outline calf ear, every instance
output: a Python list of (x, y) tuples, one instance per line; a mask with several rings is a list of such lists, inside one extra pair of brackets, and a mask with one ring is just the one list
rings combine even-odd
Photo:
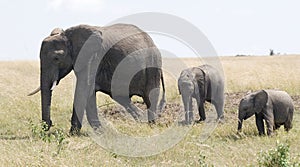
[(178, 90), (180, 95), (181, 95), (180, 86), (178, 84)]
[(258, 92), (257, 92), (253, 98), (254, 98), (253, 100), (255, 113), (260, 113), (265, 106), (268, 100), (268, 95), (266, 91), (262, 90)]
[(181, 94), (180, 88), (181, 86), (180, 83), (181, 85), (180, 77), (177, 82), (178, 89), (180, 96)]

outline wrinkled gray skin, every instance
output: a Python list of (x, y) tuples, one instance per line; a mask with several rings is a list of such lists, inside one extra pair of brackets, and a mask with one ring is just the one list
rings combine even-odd
[[(134, 95), (141, 96), (148, 108), (148, 122), (154, 121), (157, 108), (160, 84), (161, 80), (164, 89), (164, 84), (161, 66), (162, 65), (160, 52), (156, 47), (149, 35), (135, 26), (126, 24), (116, 24), (105, 27), (101, 27), (85, 25), (80, 25), (64, 30), (57, 28), (52, 31), (50, 35), (43, 40), (40, 52), (40, 82), (42, 109), (42, 120), (46, 122), (50, 129), (52, 123), (50, 116), (51, 99), (53, 86), (57, 85), (59, 81), (73, 70), (77, 78), (73, 107), (73, 112), (71, 120), (71, 133), (77, 133), (81, 129), (84, 110), (86, 110), (88, 122), (93, 128), (97, 128), (101, 127), (97, 114), (96, 101), (96, 92), (100, 91), (109, 95), (120, 104), (125, 107), (137, 121), (139, 116), (139, 109), (133, 105), (130, 98)], [(130, 70), (131, 65), (141, 69), (133, 78), (130, 83), (129, 90), (129, 94), (117, 90), (112, 94), (111, 85), (112, 77), (117, 66), (124, 58), (128, 58), (130, 64), (125, 68)], [(114, 83), (115, 88), (122, 90), (127, 90), (122, 80), (118, 80)], [(100, 63), (97, 56), (102, 54), (105, 55)], [(123, 77), (128, 78), (127, 71), (123, 69)], [(90, 44), (84, 44), (91, 37)], [(164, 103), (164, 94), (161, 102)], [(155, 66), (159, 68), (146, 68)], [(96, 78), (91, 74), (96, 73)], [(98, 59), (99, 63), (94, 66)], [(152, 95), (150, 101), (150, 90)], [(82, 49), (84, 45), (88, 45)]]
[(264, 120), (265, 120), (267, 128), (267, 134), (272, 136), (273, 130), (277, 129), (282, 125), (284, 125), (285, 130), (288, 131), (292, 128), (292, 123), (294, 108), (293, 102), (291, 97), (287, 93), (283, 91), (273, 90), (261, 90), (256, 92), (248, 94), (240, 101), (239, 107), (238, 120), (239, 118), (238, 127), (238, 131), (241, 132), (243, 120), (247, 119), (253, 115), (255, 115), (256, 121), (256, 125), (260, 135), (265, 135)]
[(178, 80), (178, 87), (179, 91), (182, 96), (182, 100), (184, 104), (186, 123), (190, 124), (193, 119), (192, 98), (196, 98), (199, 113), (200, 117), (199, 122), (205, 120), (206, 118), (204, 107), (205, 101), (212, 103), (215, 107), (217, 112), (218, 119), (223, 119), (224, 117), (223, 113), (224, 107), (224, 79), (220, 74), (217, 69), (209, 65), (201, 65), (203, 66), (189, 68), (182, 71)]

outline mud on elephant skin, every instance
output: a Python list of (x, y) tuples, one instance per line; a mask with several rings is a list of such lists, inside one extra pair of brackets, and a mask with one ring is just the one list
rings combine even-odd
[(257, 128), (259, 132), (259, 135), (265, 135), (264, 119), (267, 127), (267, 134), (272, 135), (274, 130), (278, 129), (282, 125), (284, 125), (285, 130), (288, 131), (292, 128), (292, 123), (293, 117), (294, 107), (292, 99), (287, 92), (276, 90), (261, 90), (249, 94), (242, 98), (239, 105), (238, 118), (239, 119), (238, 124), (238, 132), (241, 132), (243, 120), (247, 119), (253, 115), (255, 115), (256, 123)]
[[(60, 81), (63, 78), (73, 70), (77, 79), (73, 107), (73, 112), (71, 120), (71, 128), (70, 132), (78, 132), (81, 128), (84, 111), (86, 111), (88, 121), (91, 126), (96, 129), (101, 127), (98, 117), (96, 103), (96, 92), (100, 91), (107, 94), (124, 107), (132, 115), (134, 119), (139, 120), (139, 109), (131, 103), (131, 97), (134, 95), (141, 96), (147, 106), (148, 120), (150, 122), (156, 118), (156, 112), (162, 108), (165, 102), (165, 93), (162, 69), (161, 70), (162, 62), (160, 53), (149, 35), (134, 25), (124, 24), (117, 24), (109, 26), (102, 27), (86, 25), (80, 25), (69, 28), (65, 30), (58, 28), (54, 29), (49, 36), (44, 39), (41, 46), (40, 55), (40, 88), (34, 91), (31, 95), (41, 90), (42, 114), (42, 120), (46, 122), (50, 129), (52, 123), (50, 116), (50, 111), (52, 92), (54, 88)], [(163, 94), (159, 108), (157, 107), (160, 90), (160, 82), (162, 82), (163, 90)], [(113, 77), (119, 72), (120, 78)]]
[(212, 103), (214, 105), (217, 112), (218, 120), (224, 120), (224, 79), (218, 70), (212, 66), (207, 64), (198, 67), (194, 67), (183, 70), (180, 75), (178, 79), (178, 88), (181, 95), (184, 106), (186, 123), (189, 124), (191, 123), (193, 119), (192, 98), (195, 98), (197, 102), (198, 110), (200, 118), (198, 122), (206, 120), (206, 116), (204, 106), (205, 101)]

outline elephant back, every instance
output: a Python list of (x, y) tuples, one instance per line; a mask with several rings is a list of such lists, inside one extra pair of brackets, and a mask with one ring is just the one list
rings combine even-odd
[(267, 93), (269, 97), (272, 101), (274, 103), (278, 104), (282, 104), (286, 106), (293, 106), (293, 101), (291, 97), (288, 93), (284, 91), (274, 90), (265, 90)]
[[(133, 76), (135, 77), (129, 76), (127, 77), (132, 77), (130, 84), (130, 95), (143, 95), (148, 84), (154, 80), (159, 84), (160, 78), (160, 72), (156, 71), (147, 68), (156, 67), (161, 68), (162, 66), (161, 56), (159, 51), (156, 47), (153, 41), (149, 35), (137, 27), (133, 25), (127, 24), (116, 24), (111, 26), (103, 27), (101, 29), (103, 40), (103, 49), (105, 50), (105, 54), (99, 66), (97, 74), (97, 78), (96, 82), (100, 90), (109, 94), (111, 93), (111, 86), (113, 75), (117, 75), (115, 70), (118, 70), (118, 73), (125, 73), (121, 76), (127, 76), (129, 71), (133, 70), (136, 68), (140, 70)], [(118, 85), (117, 88), (124, 89), (128, 83), (121, 82), (117, 82)], [(120, 70), (118, 68), (122, 67), (122, 62), (129, 65), (125, 65), (126, 69)], [(122, 90), (118, 91), (121, 92)]]

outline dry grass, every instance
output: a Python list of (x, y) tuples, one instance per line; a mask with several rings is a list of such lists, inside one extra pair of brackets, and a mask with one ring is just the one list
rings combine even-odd
[[(172, 148), (160, 154), (148, 157), (134, 158), (116, 155), (103, 149), (89, 137), (85, 136), (75, 137), (66, 136), (61, 151), (58, 155), (56, 142), (47, 143), (33, 137), (29, 120), (38, 125), (40, 118), (40, 95), (26, 97), (28, 93), (39, 85), (39, 63), (26, 61), (8, 62), (0, 62), (0, 115), (0, 166), (118, 166), (198, 166), (203, 154), (207, 164), (218, 166), (236, 166), (257, 165), (257, 154), (262, 150), (266, 150), (275, 146), (277, 140), (284, 142), (287, 141), (291, 143), (291, 155), (299, 158), (300, 142), (300, 119), (299, 108), (300, 102), (299, 98), (300, 92), (300, 59), (295, 54), (290, 56), (258, 57), (222, 57), (221, 61), (226, 79), (226, 92), (227, 97), (225, 110), (226, 114), (226, 123), (218, 126), (207, 140), (203, 142), (199, 141), (205, 125), (201, 124), (194, 125), (183, 140)], [(296, 110), (294, 117), (294, 127), (288, 134), (280, 128), (277, 135), (271, 138), (257, 136), (254, 117), (244, 122), (244, 135), (236, 135), (237, 122), (236, 118), (237, 104), (240, 98), (249, 90), (255, 90), (265, 88), (276, 88), (288, 91), (295, 98)], [(52, 109), (52, 118), (56, 128), (61, 128), (67, 135), (70, 124), (74, 85), (74, 75), (71, 74), (61, 81), (53, 94)], [(179, 103), (180, 99), (176, 84), (178, 74), (183, 68), (202, 64), (201, 59), (183, 59), (179, 60), (165, 59), (164, 62), (167, 99), (169, 103)], [(111, 118), (119, 129), (127, 133), (142, 135), (156, 133), (155, 129), (141, 123), (138, 127), (134, 123), (122, 120), (116, 114)], [(102, 106), (104, 104), (112, 102), (110, 98), (98, 93), (98, 105), (101, 111), (106, 112), (113, 110), (114, 106)], [(167, 128), (167, 124), (158, 126), (159, 132)], [(84, 125), (83, 132), (87, 132), (88, 125)], [(136, 102), (141, 99), (135, 98)]]
[(236, 92), (248, 90), (267, 89), (278, 89), (285, 90), (289, 93), (293, 95), (299, 95), (300, 91), (300, 76), (299, 78), (300, 70), (299, 66), (300, 64), (300, 58), (296, 55), (289, 56), (274, 56), (250, 57), (242, 57), (228, 58), (226, 57), (222, 58), (222, 62), (224, 69), (225, 74), (227, 81), (227, 92)]

